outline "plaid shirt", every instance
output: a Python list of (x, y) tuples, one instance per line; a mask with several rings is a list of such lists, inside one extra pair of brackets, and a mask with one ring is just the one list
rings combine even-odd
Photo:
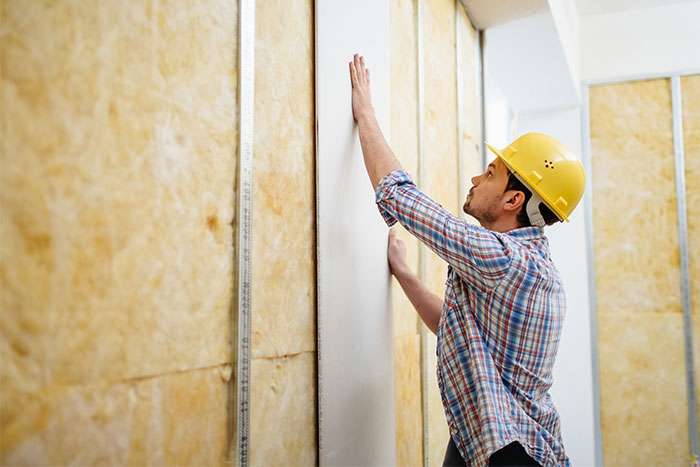
[(444, 302), (437, 332), (437, 378), (451, 436), (469, 466), (485, 466), (492, 453), (514, 441), (520, 442), (531, 457), (543, 466), (570, 465), (561, 440), (559, 416), (548, 391), (552, 383), (552, 373), (565, 311), (565, 297), (559, 274), (551, 260), (548, 242), (541, 227), (527, 227), (501, 233), (473, 225), (453, 215), (418, 189), (405, 171), (395, 170), (381, 180), (376, 191), (376, 201), (381, 214), (389, 226), (398, 222), (449, 264)]

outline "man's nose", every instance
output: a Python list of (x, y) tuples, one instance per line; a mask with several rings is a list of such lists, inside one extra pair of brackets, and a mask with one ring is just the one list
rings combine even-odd
[(478, 176), (473, 176), (471, 179), (472, 184), (475, 186), (478, 184), (479, 176), (477, 175)]

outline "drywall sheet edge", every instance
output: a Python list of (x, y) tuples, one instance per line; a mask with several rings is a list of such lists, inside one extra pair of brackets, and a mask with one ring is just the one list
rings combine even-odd
[(365, 169), (357, 130), (352, 118), (351, 93), (348, 64), (355, 52), (363, 54), (371, 71), (373, 103), (381, 126), (387, 132), (389, 128), (389, 5), (387, 0), (316, 0), (316, 43), (317, 223), (319, 403), (319, 462), (321, 466), (360, 465), (395, 465), (395, 438), (392, 341), (389, 270), (386, 259), (387, 228), (376, 208), (373, 190)]

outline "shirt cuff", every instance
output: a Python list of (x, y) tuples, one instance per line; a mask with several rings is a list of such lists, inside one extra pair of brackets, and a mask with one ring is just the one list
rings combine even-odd
[(376, 189), (375, 196), (375, 200), (381, 215), (389, 227), (397, 223), (395, 207), (390, 201), (395, 198), (396, 189), (400, 186), (406, 184), (415, 184), (410, 176), (403, 169), (396, 169), (383, 177), (380, 181)]

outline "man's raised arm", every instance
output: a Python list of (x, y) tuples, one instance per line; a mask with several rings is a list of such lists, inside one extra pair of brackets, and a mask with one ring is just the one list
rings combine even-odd
[(369, 71), (365, 66), (364, 58), (356, 53), (349, 65), (352, 88), (352, 101), (353, 115), (358, 125), (360, 139), (365, 165), (373, 187), (376, 190), (380, 180), (386, 175), (396, 169), (401, 169), (401, 165), (394, 155), (386, 141), (379, 127), (371, 101)]

